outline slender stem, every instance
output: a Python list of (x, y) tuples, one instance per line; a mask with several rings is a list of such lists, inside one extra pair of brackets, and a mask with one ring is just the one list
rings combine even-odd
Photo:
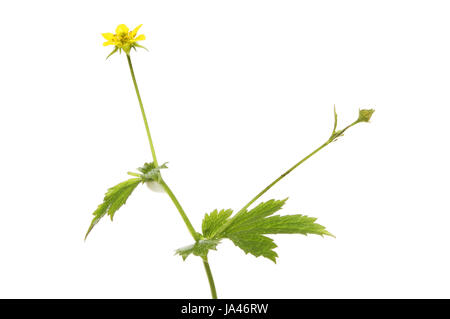
[(215, 231), (212, 235), (213, 237), (225, 230), (232, 221), (238, 216), (242, 214), (257, 200), (270, 189), (282, 179), (290, 173), (296, 168), (307, 160), (315, 154), (335, 140), (339, 137), (343, 135), (346, 130), (360, 122), (359, 120), (356, 121), (347, 126), (343, 130), (336, 131), (337, 120), (337, 116), (335, 112), (335, 123), (334, 127), (333, 132), (327, 141), (320, 146), (308, 155), (295, 164), (266, 187), (253, 198), (241, 209), (230, 219)]
[[(131, 60), (129, 55), (127, 55), (128, 64), (139, 103), (147, 134), (148, 139), (155, 167), (158, 167), (158, 164), (155, 151), (152, 140), (148, 123), (142, 101), (140, 95), (134, 72)], [(178, 200), (169, 187), (161, 177), (159, 182), (166, 192), (171, 199), (181, 216), (190, 233), (196, 242), (200, 240), (200, 236), (195, 230), (186, 214)], [(211, 290), (212, 298), (217, 300), (217, 295), (215, 286), (210, 267), (206, 256), (203, 260), (204, 267), (206, 272)], [(133, 175), (133, 172), (128, 174)]]
[(203, 264), (206, 272), (210, 287), (212, 298), (213, 299), (217, 299), (217, 294), (213, 278), (212, 274), (207, 257), (206, 256), (203, 260)]
[[(142, 101), (140, 95), (132, 64), (131, 59), (129, 55), (127, 55), (127, 59), (130, 71), (136, 92), (139, 103), (147, 134), (151, 150), (154, 163), (157, 168), (158, 165), (156, 155), (153, 144), (148, 123)], [(199, 240), (198, 235), (187, 216), (182, 207), (173, 193), (167, 184), (161, 179), (160, 184), (162, 185), (166, 192), (172, 200), (174, 204), (178, 210), (189, 231), (193, 237), (197, 242), (198, 238)]]
[[(176, 197), (173, 193), (169, 187), (161, 177), (160, 183), (166, 192), (167, 193), (178, 210), (189, 231), (196, 242), (200, 240), (199, 234), (195, 230), (190, 221)], [(214, 281), (212, 274), (207, 257), (206, 255), (203, 259), (203, 263), (210, 287), (211, 293), (213, 299), (217, 299), (217, 294)]]
[(198, 241), (200, 239), (198, 234), (195, 230), (190, 221), (179, 202), (169, 187), (161, 177), (160, 183), (178, 210), (189, 231), (194, 239), (194, 240)]
[(127, 53), (127, 59), (135, 89), (137, 97), (139, 102), (140, 108), (144, 122), (151, 151), (155, 167), (158, 167), (158, 164), (154, 147), (151, 136), (147, 119), (143, 105), (138, 87), (135, 76), (130, 56)]
[(298, 162), (293, 166), (276, 179), (260, 192), (241, 209), (238, 214), (243, 211), (244, 211), (263, 195), (265, 193), (277, 183), (286, 176), (290, 173), (296, 168), (304, 162), (322, 149), (330, 143), (328, 140), (327, 142), (323, 144), (318, 148)]
[(296, 168), (303, 163), (308, 159), (325, 147), (334, 140), (330, 138), (330, 139), (308, 155), (302, 159), (290, 168), (271, 183), (260, 192), (254, 197), (241, 209), (230, 219), (215, 231), (212, 236), (213, 237), (218, 234), (225, 230), (232, 221), (234, 219), (238, 216), (244, 213), (247, 209), (249, 207), (264, 194), (282, 179), (290, 173)]

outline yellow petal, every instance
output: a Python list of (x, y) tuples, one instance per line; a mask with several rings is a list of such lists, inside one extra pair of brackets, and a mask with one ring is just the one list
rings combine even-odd
[(132, 31), (132, 37), (134, 38), (136, 35), (139, 29), (141, 28), (142, 24), (138, 26)]
[(102, 35), (105, 39), (109, 41), (113, 39), (114, 38), (114, 34), (110, 33), (102, 33)]
[(117, 26), (116, 30), (116, 34), (127, 34), (129, 31), (129, 29), (125, 24), (121, 24)]
[(146, 39), (145, 35), (142, 34), (140, 35), (133, 40), (135, 41), (141, 41)]
[(114, 42), (110, 41), (107, 41), (103, 43), (103, 46), (114, 45)]

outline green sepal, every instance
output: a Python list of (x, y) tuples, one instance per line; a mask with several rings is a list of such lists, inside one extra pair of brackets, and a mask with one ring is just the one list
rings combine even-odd
[(147, 51), (149, 51), (147, 48), (137, 43), (134, 43), (134, 47), (137, 47), (145, 49)]
[(106, 60), (111, 56), (118, 51), (118, 49), (120, 48), (116, 47), (115, 48), (106, 58)]
[(359, 116), (357, 121), (360, 122), (369, 122), (372, 116), (375, 111), (374, 109), (360, 109), (359, 112)]

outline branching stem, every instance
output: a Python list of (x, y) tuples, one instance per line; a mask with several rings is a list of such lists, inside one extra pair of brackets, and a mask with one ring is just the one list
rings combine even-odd
[[(220, 235), (230, 224), (238, 216), (246, 212), (249, 207), (276, 184), (295, 169), (315, 154), (324, 148), (332, 142), (337, 140), (347, 129), (360, 122), (368, 122), (374, 110), (360, 110), (360, 115), (358, 120), (345, 127), (344, 129), (336, 131), (337, 125), (337, 115), (335, 109), (334, 114), (334, 125), (332, 133), (328, 140), (312, 152), (306, 156), (290, 168), (277, 178), (254, 197), (240, 210), (230, 219), (220, 227), (212, 234), (211, 238)], [(148, 123), (139, 91), (130, 57), (127, 53), (127, 59), (136, 93), (139, 103), (146, 130), (155, 167), (158, 167), (156, 155)], [(172, 201), (179, 212), (184, 222), (190, 233), (197, 243), (200, 239), (201, 235), (196, 232), (178, 200), (169, 187), (161, 177), (159, 182)], [(208, 256), (203, 256), (203, 263), (210, 287), (212, 298), (217, 300), (217, 294), (212, 274), (207, 257)], [(135, 176), (135, 173), (128, 173), (131, 175)]]
[[(140, 108), (145, 126), (150, 147), (155, 167), (158, 167), (158, 163), (157, 161), (156, 154), (151, 136), (149, 127), (147, 119), (143, 105), (138, 87), (133, 68), (130, 56), (127, 53), (127, 59), (136, 93), (139, 102)], [(160, 183), (163, 188), (168, 195), (179, 212), (184, 222), (190, 233), (196, 242), (200, 239), (199, 235), (195, 230), (192, 224), (189, 219), (178, 200), (170, 188), (161, 177)], [(213, 277), (212, 274), (207, 257), (206, 256), (203, 260), (204, 267), (206, 272), (211, 291), (212, 297), (213, 299), (217, 299), (217, 295)], [(133, 176), (133, 173), (128, 173)]]
[(349, 125), (342, 130), (336, 131), (337, 121), (337, 116), (335, 112), (335, 121), (333, 131), (331, 135), (328, 140), (312, 152), (306, 156), (290, 168), (277, 178), (260, 192), (254, 197), (241, 209), (230, 219), (220, 227), (213, 233), (211, 237), (213, 238), (218, 235), (226, 229), (232, 222), (235, 218), (242, 214), (257, 200), (276, 184), (290, 173), (296, 168), (328, 145), (339, 137), (343, 135), (346, 130), (359, 122), (358, 120)]
[(162, 178), (159, 182), (173, 202), (180, 214), (190, 233), (196, 242), (200, 239), (198, 234), (195, 230), (189, 219), (183, 209), (181, 205), (175, 196), (172, 191)]

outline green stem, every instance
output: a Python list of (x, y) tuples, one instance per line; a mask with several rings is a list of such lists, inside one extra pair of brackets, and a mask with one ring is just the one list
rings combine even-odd
[[(133, 68), (130, 56), (127, 54), (127, 59), (136, 93), (139, 103), (147, 134), (148, 139), (155, 167), (158, 167), (158, 163), (157, 161), (156, 154), (151, 136), (149, 127), (145, 112), (139, 91)], [(182, 218), (190, 233), (196, 242), (200, 240), (200, 236), (195, 230), (186, 214), (178, 200), (169, 187), (161, 177), (160, 183), (172, 201), (179, 212)], [(211, 290), (212, 298), (217, 300), (217, 295), (213, 278), (210, 267), (206, 256), (203, 260), (204, 267), (206, 272)], [(133, 173), (128, 173), (133, 176)]]
[(323, 144), (311, 153), (298, 162), (271, 183), (259, 193), (242, 208), (236, 215), (240, 214), (246, 210), (249, 207), (265, 193), (277, 183), (286, 176), (290, 173), (296, 168), (322, 149), (330, 143), (330, 141), (327, 141), (327, 142)]
[(195, 241), (197, 241), (200, 239), (198, 234), (195, 230), (190, 221), (179, 202), (169, 187), (162, 178), (161, 178), (160, 182), (159, 182), (173, 202), (180, 214), (188, 229)]
[[(147, 133), (148, 139), (150, 146), (154, 163), (157, 168), (158, 165), (156, 155), (152, 140), (148, 123), (142, 101), (140, 95), (132, 64), (131, 59), (129, 55), (127, 55), (127, 59), (135, 89), (139, 103), (142, 115)], [(198, 235), (187, 216), (182, 207), (173, 193), (167, 184), (161, 179), (160, 183), (163, 187), (178, 210), (189, 231), (193, 237), (197, 242), (198, 238), (199, 240)]]
[(328, 140), (312, 152), (306, 156), (286, 171), (266, 187), (254, 197), (241, 209), (230, 219), (215, 231), (212, 235), (213, 237), (225, 230), (232, 221), (238, 216), (242, 214), (257, 200), (276, 184), (295, 169), (315, 154), (317, 153), (332, 142), (336, 140), (338, 137), (342, 136), (345, 131), (349, 128), (358, 123), (358, 120), (343, 129), (337, 132), (336, 131), (336, 127), (337, 117), (335, 117), (335, 125), (332, 133)]
[(290, 173), (296, 168), (322, 149), (330, 143), (332, 140), (330, 137), (330, 139), (308, 155), (294, 165), (276, 179), (266, 187), (254, 197), (241, 209), (230, 219), (220, 227), (213, 233), (211, 237), (214, 238), (218, 234), (225, 230), (236, 217), (244, 213), (247, 209), (249, 207), (264, 194), (282, 179)]
[(158, 164), (154, 147), (151, 136), (147, 119), (143, 105), (138, 87), (135, 76), (130, 56), (127, 53), (127, 59), (130, 70), (137, 97), (139, 102), (140, 108), (144, 122), (151, 151), (155, 167), (158, 167)]
[(215, 286), (214, 281), (212, 274), (207, 257), (206, 256), (203, 260), (203, 263), (207, 276), (210, 287), (212, 298), (213, 299), (217, 299), (217, 294)]
[(215, 231), (212, 235), (213, 237), (225, 230), (234, 219), (238, 216), (242, 214), (257, 200), (276, 184), (295, 169), (315, 154), (334, 141), (339, 137), (342, 136), (345, 131), (361, 121), (358, 120), (347, 126), (342, 130), (336, 131), (337, 120), (337, 116), (335, 112), (335, 122), (333, 131), (331, 135), (328, 140), (312, 152), (306, 156), (290, 168), (271, 183), (260, 192), (253, 198), (241, 209), (230, 219)]

